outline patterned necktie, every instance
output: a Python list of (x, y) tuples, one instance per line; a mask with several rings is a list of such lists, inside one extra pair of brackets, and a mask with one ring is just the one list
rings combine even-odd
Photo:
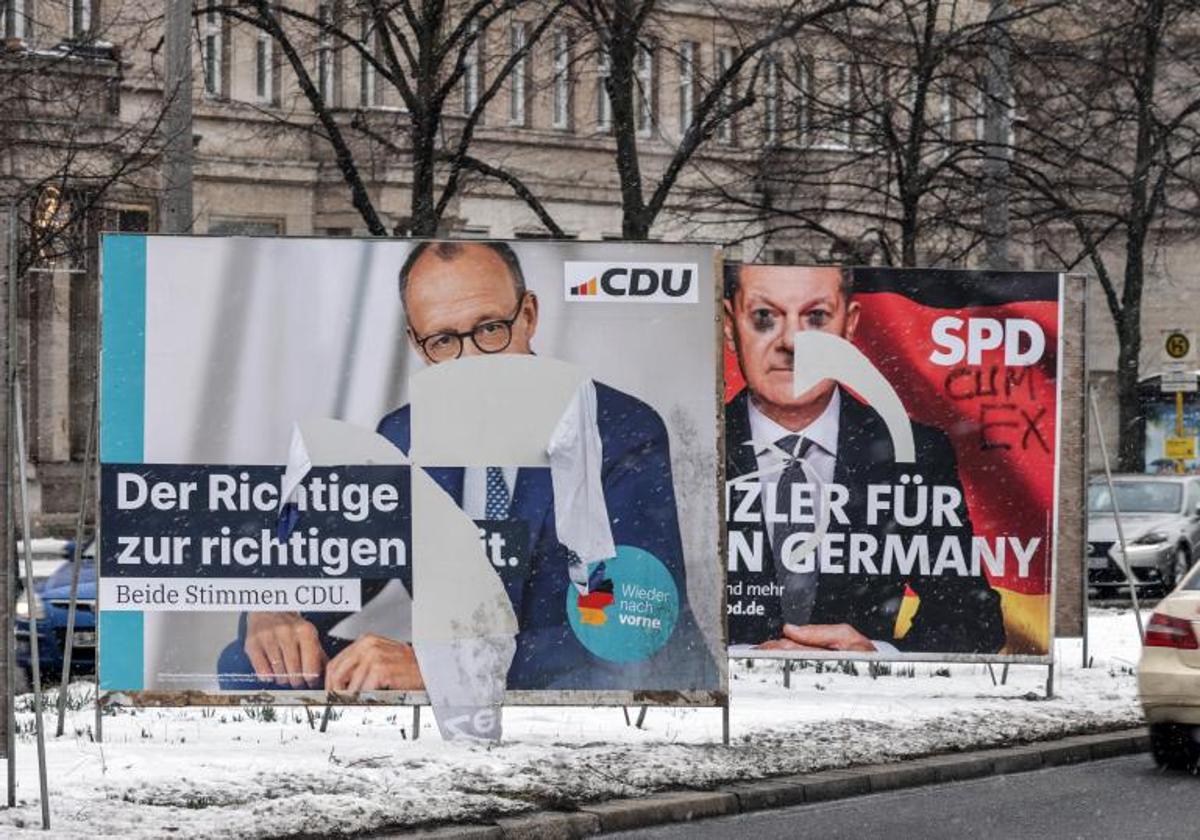
[(486, 489), (485, 520), (503, 520), (508, 518), (511, 498), (502, 468), (489, 465), (486, 469)]
[[(792, 572), (784, 565), (782, 552), (785, 541), (794, 534), (812, 532), (814, 526), (810, 524), (782, 521), (774, 525), (771, 546), (775, 563), (777, 582), (783, 587), (782, 606), (782, 620), (792, 624), (805, 624), (809, 622), (815, 600), (818, 576), (816, 571), (808, 572)], [(790, 455), (790, 459), (779, 476), (776, 497), (776, 510), (785, 516), (790, 517), (794, 484), (809, 484), (810, 480), (804, 471), (804, 459), (814, 443), (805, 438), (796, 452), (798, 435), (788, 435), (776, 441), (776, 446)], [(802, 537), (793, 541), (793, 547), (803, 542)]]

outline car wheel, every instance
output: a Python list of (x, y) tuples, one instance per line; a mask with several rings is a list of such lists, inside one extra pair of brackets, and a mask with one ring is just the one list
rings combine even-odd
[(1192, 727), (1186, 727), (1173, 724), (1151, 724), (1150, 729), (1150, 743), (1153, 760), (1159, 767), (1170, 770), (1187, 770), (1195, 767), (1200, 756), (1200, 748), (1191, 736)]

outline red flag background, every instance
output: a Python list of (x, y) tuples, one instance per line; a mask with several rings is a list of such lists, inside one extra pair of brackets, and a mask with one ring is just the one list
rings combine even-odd
[[(1010, 564), (1005, 576), (988, 578), (1001, 595), (1008, 642), (1001, 653), (1042, 655), (1049, 650), (1053, 536), (1056, 484), (1059, 300), (1016, 300), (998, 303), (996, 293), (980, 295), (981, 304), (951, 307), (930, 305), (898, 291), (867, 291), (854, 295), (862, 311), (854, 342), (896, 389), (912, 420), (943, 430), (952, 440), (975, 535), (983, 536), (1042, 537), (1026, 578), (1017, 577), (1015, 564)], [(934, 321), (947, 315), (959, 318), (1027, 319), (1039, 325), (1046, 338), (1046, 350), (1036, 365), (1012, 368), (1005, 364), (1003, 347), (983, 352), (980, 364), (937, 365), (930, 360), (937, 349), (932, 337)], [(735, 356), (727, 345), (724, 357), (726, 403), (745, 386)], [(911, 591), (897, 621), (897, 636), (902, 636), (918, 604)], [(967, 283), (974, 272), (935, 272), (939, 283), (957, 276)]]

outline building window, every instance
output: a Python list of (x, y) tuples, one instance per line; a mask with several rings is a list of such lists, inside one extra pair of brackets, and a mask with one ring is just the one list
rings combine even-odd
[(266, 104), (274, 104), (275, 100), (274, 92), (275, 88), (274, 81), (275, 72), (274, 63), (274, 39), (267, 33), (261, 32), (257, 34), (255, 45), (255, 76), (256, 98), (259, 103)]
[(70, 0), (70, 35), (76, 39), (86, 39), (91, 35), (93, 22), (93, 6), (94, 0)]
[(151, 231), (151, 218), (149, 210), (141, 208), (121, 208), (117, 210), (116, 229), (121, 232), (147, 233)]
[[(733, 104), (735, 93), (734, 83), (732, 79), (722, 89), (720, 97), (720, 108), (725, 115), (717, 127), (716, 135), (718, 142), (726, 144), (734, 144), (734, 127), (733, 116), (729, 112)], [(727, 45), (717, 47), (717, 57), (716, 78), (719, 84), (733, 65), (734, 57), (734, 47)]]
[(798, 142), (806, 142), (811, 124), (811, 106), (812, 74), (809, 63), (806, 57), (798, 56), (795, 65), (795, 126)]
[(524, 127), (527, 123), (526, 97), (527, 93), (527, 58), (525, 52), (528, 25), (524, 22), (514, 22), (510, 27), (510, 56), (521, 55), (512, 67), (510, 81), (509, 125)]
[(569, 33), (563, 29), (555, 32), (554, 41), (553, 115), (553, 126), (558, 129), (566, 130), (570, 128), (571, 120), (571, 46)]
[(611, 59), (606, 48), (602, 46), (599, 52), (596, 92), (597, 114), (597, 130), (605, 132), (610, 131), (612, 122), (611, 103), (607, 86), (608, 80), (611, 74)]
[(779, 84), (777, 59), (773, 56), (767, 56), (764, 65), (763, 88), (764, 118), (763, 125), (764, 140), (767, 146), (773, 146), (778, 142), (779, 114)]
[(679, 122), (680, 134), (684, 133), (691, 127), (695, 113), (695, 104), (698, 46), (695, 42), (681, 42), (679, 53)]
[(480, 93), (482, 85), (482, 45), (483, 39), (478, 22), (473, 20), (468, 37), (472, 40), (463, 55), (463, 94), (462, 107), (464, 115), (472, 115), (478, 106)]
[(374, 56), (375, 39), (371, 15), (363, 14), (360, 19), (360, 63), (359, 86), (359, 103), (362, 108), (371, 107), (378, 104), (376, 85), (376, 68), (368, 58)]
[(650, 44), (641, 44), (638, 49), (635, 70), (638, 88), (637, 130), (640, 136), (647, 137), (652, 135), (656, 119), (655, 106), (656, 102), (654, 64), (654, 47)]
[(317, 14), (320, 30), (318, 34), (317, 55), (317, 62), (318, 90), (321, 98), (326, 107), (335, 107), (335, 98), (333, 51), (332, 37), (328, 29), (333, 23), (330, 3), (320, 3), (318, 7)]
[(849, 65), (843, 62), (837, 62), (834, 68), (835, 97), (834, 108), (835, 112), (833, 121), (834, 133), (833, 141), (836, 145), (847, 148), (851, 145), (851, 113), (852, 103), (850, 70)]
[(987, 105), (985, 89), (981, 86), (975, 89), (975, 140), (982, 143), (987, 141), (987, 135), (986, 131), (987, 121)]
[(4, 6), (4, 36), (9, 39), (25, 39), (27, 32), (27, 0), (7, 0)]
[(202, 59), (204, 90), (209, 96), (220, 96), (223, 92), (223, 33), (222, 18), (215, 3), (211, 2), (206, 6), (203, 23)]

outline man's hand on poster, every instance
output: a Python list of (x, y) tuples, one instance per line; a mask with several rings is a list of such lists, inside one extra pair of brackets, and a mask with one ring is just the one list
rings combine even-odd
[(252, 612), (247, 615), (244, 649), (261, 681), (274, 681), (278, 686), (299, 689), (320, 687), (322, 674), (326, 663), (326, 656), (320, 644), (315, 626), (297, 613)]
[(328, 690), (352, 693), (387, 689), (413, 691), (424, 690), (424, 683), (411, 645), (373, 634), (366, 634), (355, 641), (331, 660), (327, 666), (325, 686)]
[(761, 650), (821, 650), (871, 652), (878, 650), (872, 641), (848, 624), (815, 624), (803, 625), (783, 624), (783, 638), (769, 640), (757, 646)]

